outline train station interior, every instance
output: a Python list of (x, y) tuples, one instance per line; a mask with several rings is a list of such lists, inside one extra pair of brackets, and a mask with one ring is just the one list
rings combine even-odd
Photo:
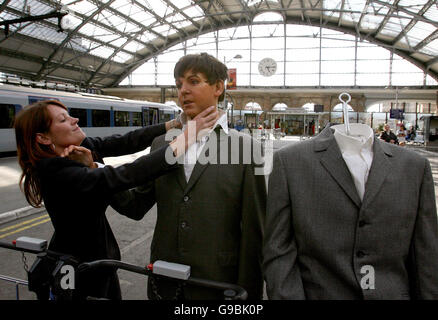
[[(134, 0), (101, 1), (97, 0), (5, 0), (0, 7), (0, 81), (23, 86), (103, 94), (133, 99), (176, 104), (176, 89), (173, 77), (173, 66), (182, 55), (198, 52), (208, 52), (226, 64), (231, 72), (223, 108), (227, 110), (230, 124), (236, 127), (276, 129), (287, 135), (313, 136), (328, 123), (342, 123), (339, 93), (350, 93), (349, 112), (350, 121), (369, 124), (377, 133), (387, 121), (395, 131), (401, 123), (417, 130), (426, 142), (434, 141), (438, 125), (433, 117), (437, 111), (438, 61), (438, 6), (435, 0), (298, 0), (279, 1), (251, 0), (148, 1)], [(272, 64), (272, 71), (264, 72), (265, 64)]]
[[(376, 141), (384, 133), (386, 125), (398, 135), (404, 152), (425, 158), (433, 179), (427, 191), (438, 195), (438, 0), (97, 0), (2, 0), (0, 4), (0, 168), (0, 241), (11, 241), (19, 235), (50, 239), (54, 230), (48, 213), (43, 206), (37, 210), (30, 207), (18, 185), (22, 172), (17, 160), (14, 126), (15, 115), (28, 103), (40, 101), (45, 97), (70, 103), (68, 112), (78, 120), (87, 137), (122, 133), (175, 119), (181, 112), (174, 75), (175, 64), (185, 55), (206, 52), (228, 67), (224, 101), (218, 107), (227, 113), (228, 127), (251, 134), (262, 142), (264, 152), (269, 148), (270, 156), (287, 145), (313, 142), (326, 127), (338, 124), (365, 124), (371, 128)], [(139, 266), (148, 258), (157, 220), (156, 204), (141, 221), (128, 220), (109, 206), (106, 214), (120, 248), (121, 259)], [(0, 250), (0, 300), (24, 299), (35, 300), (35, 296), (22, 288), (29, 284), (24, 279), (31, 264), (25, 257)], [(126, 272), (119, 274), (121, 291), (125, 299), (147, 300), (145, 277)], [(149, 147), (144, 153), (130, 154), (125, 157), (105, 157), (105, 164), (115, 167), (131, 162), (150, 152)], [(414, 184), (423, 178), (406, 172), (395, 178), (388, 168), (388, 181)], [(304, 196), (310, 194), (319, 200), (329, 198), (324, 181), (316, 181), (317, 190), (298, 192)], [(357, 228), (368, 228), (371, 223), (358, 220)], [(400, 234), (409, 227), (398, 221)], [(391, 217), (399, 220), (398, 214), (404, 214), (405, 206)], [(13, 102), (20, 95), (26, 103)], [(415, 190), (403, 200), (420, 193)], [(189, 229), (187, 220), (180, 227)], [(225, 264), (235, 258), (226, 256)], [(268, 176), (262, 181), (268, 186)], [(322, 210), (333, 208), (321, 205)], [(354, 252), (353, 259), (361, 258)], [(189, 203), (190, 196), (182, 198)], [(393, 199), (399, 205), (398, 195)], [(224, 190), (236, 184), (230, 183)]]

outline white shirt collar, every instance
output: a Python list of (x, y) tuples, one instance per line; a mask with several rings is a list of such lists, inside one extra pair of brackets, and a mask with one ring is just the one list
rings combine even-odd
[(342, 150), (359, 150), (364, 148), (372, 151), (372, 147), (374, 139), (374, 133), (371, 127), (367, 125), (354, 123), (350, 125), (350, 135), (345, 134), (345, 128), (344, 124), (336, 125), (331, 127), (335, 130), (334, 135), (337, 142), (341, 149)]
[[(213, 126), (209, 131), (210, 134), (215, 128), (219, 126), (222, 127), (223, 131), (228, 135), (229, 131), (228, 123), (227, 114), (225, 111), (221, 110), (219, 110), (219, 117)], [(187, 123), (190, 118), (186, 116), (184, 112), (181, 115), (181, 122), (183, 126), (182, 130), (183, 129), (184, 130)]]
[(350, 135), (346, 135), (345, 130), (345, 126), (342, 124), (331, 127), (334, 128), (334, 136), (342, 154), (342, 156), (352, 176), (357, 191), (360, 198), (363, 199), (365, 192), (366, 183), (373, 159), (373, 152), (372, 147), (374, 139), (374, 132), (369, 126), (362, 124), (350, 124)]

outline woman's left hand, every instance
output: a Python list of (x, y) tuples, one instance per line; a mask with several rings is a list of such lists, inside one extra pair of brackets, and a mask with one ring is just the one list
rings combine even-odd
[(62, 157), (66, 157), (70, 159), (81, 163), (91, 168), (97, 168), (97, 166), (93, 159), (92, 155), (90, 150), (84, 147), (72, 145), (70, 145), (70, 146), (64, 149), (60, 156)]

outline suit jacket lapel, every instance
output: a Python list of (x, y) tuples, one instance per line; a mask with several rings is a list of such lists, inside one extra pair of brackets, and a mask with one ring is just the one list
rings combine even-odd
[(182, 164), (181, 163), (178, 167), (176, 175), (177, 175), (177, 180), (180, 186), (183, 190), (185, 190), (187, 186), (187, 183), (184, 170), (184, 165)]
[[(185, 188), (184, 194), (188, 193), (191, 189), (196, 183), (198, 181), (202, 174), (210, 164), (210, 162), (205, 163), (207, 164), (202, 164), (198, 161), (197, 161), (188, 182)], [(218, 159), (218, 156), (220, 151), (219, 149), (220, 145), (220, 141), (227, 135), (223, 135), (219, 134), (224, 130), (220, 130), (217, 127), (209, 137), (210, 139), (212, 138), (216, 138), (217, 146), (217, 151), (216, 155)], [(201, 156), (204, 153), (207, 158), (209, 155), (210, 149), (208, 149), (212, 146), (207, 142), (204, 146), (201, 152)], [(219, 159), (216, 160), (219, 161)]]
[(384, 182), (387, 175), (391, 170), (391, 164), (387, 157), (392, 157), (392, 153), (388, 147), (387, 149), (387, 143), (375, 138), (373, 145), (373, 160), (368, 177), (365, 189), (364, 200), (363, 202), (364, 206), (368, 205), (379, 192)]
[(349, 170), (343, 158), (340, 150), (337, 144), (333, 134), (330, 128), (326, 127), (321, 133), (319, 138), (315, 138), (315, 152), (322, 152), (320, 160), (322, 165), (329, 173), (353, 202), (359, 207), (361, 206), (361, 201), (358, 194)]

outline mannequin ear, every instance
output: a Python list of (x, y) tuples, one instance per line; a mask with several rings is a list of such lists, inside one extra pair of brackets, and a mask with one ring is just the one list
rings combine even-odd
[(51, 139), (46, 135), (41, 133), (37, 133), (36, 136), (36, 141), (41, 144), (47, 145), (51, 145), (52, 143)]
[(224, 91), (225, 87), (224, 86), (224, 82), (223, 80), (219, 80), (217, 81), (215, 86), (216, 86), (215, 96), (217, 97), (221, 96), (221, 95)]

